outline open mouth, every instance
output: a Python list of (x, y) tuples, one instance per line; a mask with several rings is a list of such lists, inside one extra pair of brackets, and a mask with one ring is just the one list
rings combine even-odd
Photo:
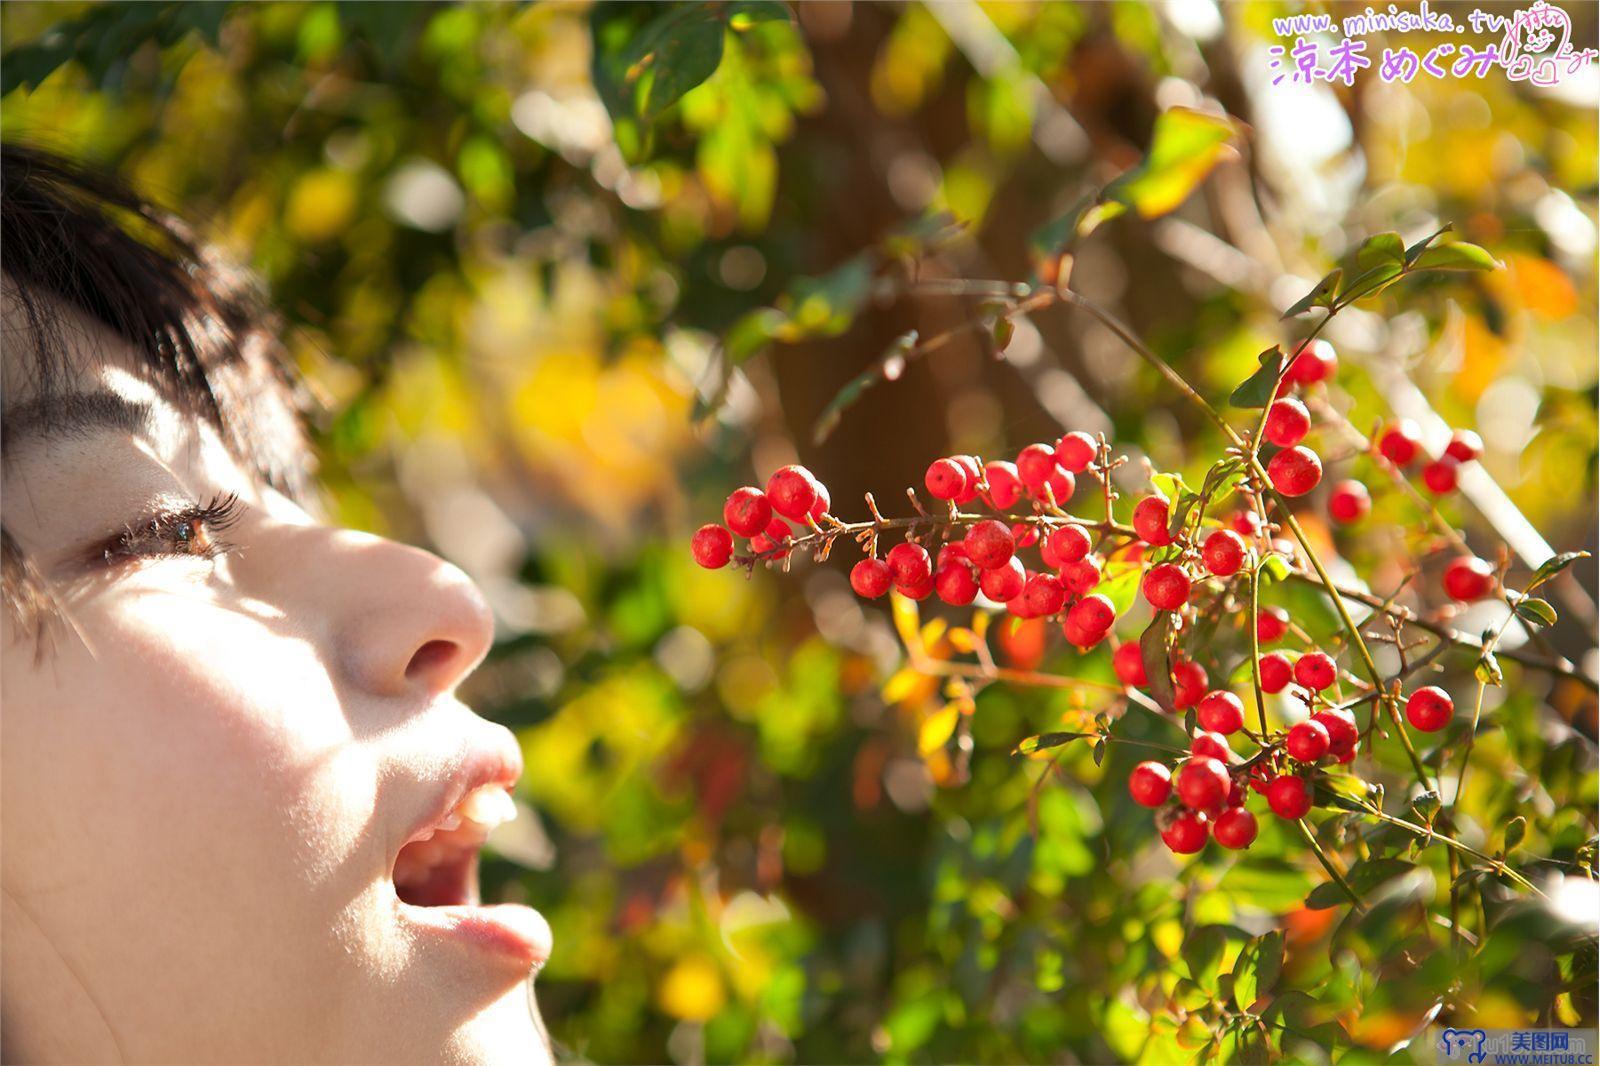
[(402, 902), (417, 907), (441, 907), (478, 904), (480, 900), (477, 873), (479, 851), (492, 828), (516, 818), (517, 809), (505, 786), (498, 784), (486, 784), (472, 789), (441, 820), (417, 832), (396, 856), (392, 878), (396, 893)]

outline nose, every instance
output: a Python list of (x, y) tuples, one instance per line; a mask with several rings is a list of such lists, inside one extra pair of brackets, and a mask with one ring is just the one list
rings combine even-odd
[(425, 551), (375, 537), (359, 553), (366, 557), (352, 567), (349, 577), (367, 587), (352, 590), (361, 605), (346, 616), (342, 643), (349, 675), (358, 686), (376, 695), (392, 697), (416, 694), (427, 699), (450, 691), (484, 659), (493, 639), (492, 613), (478, 588), (462, 570)]

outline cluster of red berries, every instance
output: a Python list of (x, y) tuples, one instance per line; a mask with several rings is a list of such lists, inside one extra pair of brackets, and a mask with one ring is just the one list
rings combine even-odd
[[(1029, 444), (1010, 462), (962, 455), (939, 458), (926, 470), (923, 488), (949, 512), (899, 520), (846, 525), (829, 513), (829, 491), (808, 469), (793, 465), (776, 470), (763, 488), (739, 487), (725, 501), (722, 524), (702, 526), (691, 545), (698, 564), (717, 569), (735, 558), (735, 535), (748, 539), (748, 561), (785, 559), (801, 535), (824, 549), (847, 532), (862, 544), (865, 556), (849, 571), (852, 589), (867, 600), (893, 592), (963, 607), (982, 597), (1019, 618), (1058, 617), (1068, 642), (1086, 652), (1110, 635), (1118, 614), (1112, 599), (1099, 591), (1107, 554), (1143, 568), (1138, 591), (1154, 611), (1189, 615), (1197, 586), (1218, 578), (1223, 584), (1249, 566), (1253, 544), (1268, 550), (1262, 512), (1249, 505), (1221, 524), (1175, 520), (1173, 502), (1159, 491), (1140, 498), (1132, 509), (1131, 532), (1113, 521), (1098, 522), (1075, 518), (1062, 509), (1076, 492), (1076, 477), (1088, 469), (1104, 483), (1115, 463), (1103, 439), (1074, 430), (1052, 443)], [(1274, 814), (1293, 821), (1311, 809), (1318, 766), (1348, 764), (1361, 740), (1351, 711), (1332, 705), (1325, 694), (1338, 684), (1339, 666), (1329, 654), (1313, 648), (1295, 656), (1277, 649), (1258, 656), (1259, 689), (1274, 695), (1296, 684), (1295, 694), (1312, 714), (1280, 734), (1256, 736), (1246, 728), (1243, 702), (1231, 691), (1212, 689), (1205, 667), (1177, 651), (1170, 660), (1171, 707), (1195, 714), (1190, 752), (1172, 768), (1157, 762), (1140, 763), (1127, 781), (1134, 800), (1155, 809), (1163, 841), (1176, 853), (1198, 852), (1209, 835), (1229, 849), (1247, 848), (1259, 830), (1245, 803), (1251, 791), (1263, 794)], [(1294, 396), (1277, 395), (1264, 414), (1263, 439), (1278, 449), (1265, 464), (1270, 484), (1284, 497), (1301, 498), (1319, 485), (1323, 472), (1320, 456), (1302, 443), (1313, 426), (1307, 406)], [(1450, 561), (1442, 578), (1446, 593), (1463, 603), (1490, 595), (1496, 578), (1490, 565), (1467, 555)], [(1294, 353), (1279, 390), (1324, 382), (1338, 367), (1332, 347), (1318, 340)], [(1449, 695), (1434, 687), (1418, 689), (1405, 703), (1411, 727), (1429, 733), (1445, 727), (1454, 712)], [(1370, 510), (1370, 498), (1360, 481), (1344, 481), (1333, 487), (1327, 506), (1337, 522), (1357, 521)], [(1131, 689), (1150, 684), (1139, 643), (1123, 642), (1111, 654), (1116, 677)], [(1416, 457), (1415, 426), (1401, 421), (1380, 436), (1381, 455), (1402, 467)], [(1294, 630), (1287, 612), (1269, 605), (1250, 618), (1259, 645), (1276, 644)], [(1440, 463), (1457, 464), (1475, 459), (1481, 448), (1474, 434), (1459, 432)], [(1238, 733), (1257, 743), (1256, 754), (1241, 760), (1227, 740)], [(880, 535), (904, 527), (907, 538), (878, 553)], [(1040, 565), (1026, 566), (1020, 552), (1036, 547)], [(995, 518), (961, 511), (976, 502)], [(1269, 549), (1292, 553), (1293, 547), (1274, 540)], [(1021, 502), (1031, 513), (1021, 517), (1008, 513)], [(1430, 488), (1443, 480), (1423, 474)]]
[[(1265, 796), (1269, 810), (1288, 821), (1304, 817), (1314, 805), (1314, 770), (1320, 763), (1347, 764), (1355, 758), (1361, 736), (1351, 711), (1328, 706), (1297, 723), (1246, 761), (1240, 761), (1226, 738), (1243, 730), (1244, 708), (1233, 692), (1220, 690), (1207, 693), (1197, 706), (1197, 726), (1188, 755), (1176, 763), (1175, 769), (1155, 760), (1138, 763), (1127, 778), (1128, 793), (1138, 804), (1159, 810), (1155, 819), (1163, 841), (1173, 853), (1190, 854), (1201, 850), (1209, 836), (1225, 848), (1240, 850), (1250, 847), (1258, 833), (1257, 819), (1246, 807), (1250, 790)], [(1406, 701), (1406, 718), (1413, 727), (1428, 733), (1444, 728), (1454, 713), (1453, 700), (1441, 689), (1431, 686), (1416, 690)], [(1263, 688), (1267, 688), (1265, 657), (1262, 662)]]

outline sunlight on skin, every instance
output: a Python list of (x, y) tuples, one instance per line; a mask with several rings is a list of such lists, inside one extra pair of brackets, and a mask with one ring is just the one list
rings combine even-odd
[[(42, 655), (7, 613), (3, 636), (3, 807), (7, 1054), (73, 1060), (349, 1060), (546, 1061), (544, 1036), (529, 1007), (527, 965), (409, 920), (388, 879), (392, 857), (471, 752), (510, 745), (510, 736), (453, 699), (454, 685), (482, 658), (492, 634), (483, 601), (462, 573), (419, 550), (322, 525), (241, 467), (209, 424), (175, 406), (116, 340), (83, 328), (84, 358), (68, 389), (107, 391), (150, 409), (147, 430), (97, 428), (7, 442), (7, 528), (61, 592), (72, 626), (57, 626)], [(232, 547), (213, 558), (176, 554), (103, 562), (94, 547), (172, 507), (196, 507), (236, 492), (238, 520), (214, 536)], [(7, 346), (7, 403), (25, 402), (30, 387)], [(414, 670), (413, 654), (429, 643), (447, 650)]]

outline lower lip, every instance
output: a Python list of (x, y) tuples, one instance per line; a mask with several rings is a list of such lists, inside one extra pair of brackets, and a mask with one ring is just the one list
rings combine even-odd
[(538, 911), (518, 904), (474, 905), (423, 907), (401, 904), (400, 909), (410, 922), (511, 961), (524, 969), (542, 966), (549, 957), (553, 947), (553, 939), (548, 923)]

